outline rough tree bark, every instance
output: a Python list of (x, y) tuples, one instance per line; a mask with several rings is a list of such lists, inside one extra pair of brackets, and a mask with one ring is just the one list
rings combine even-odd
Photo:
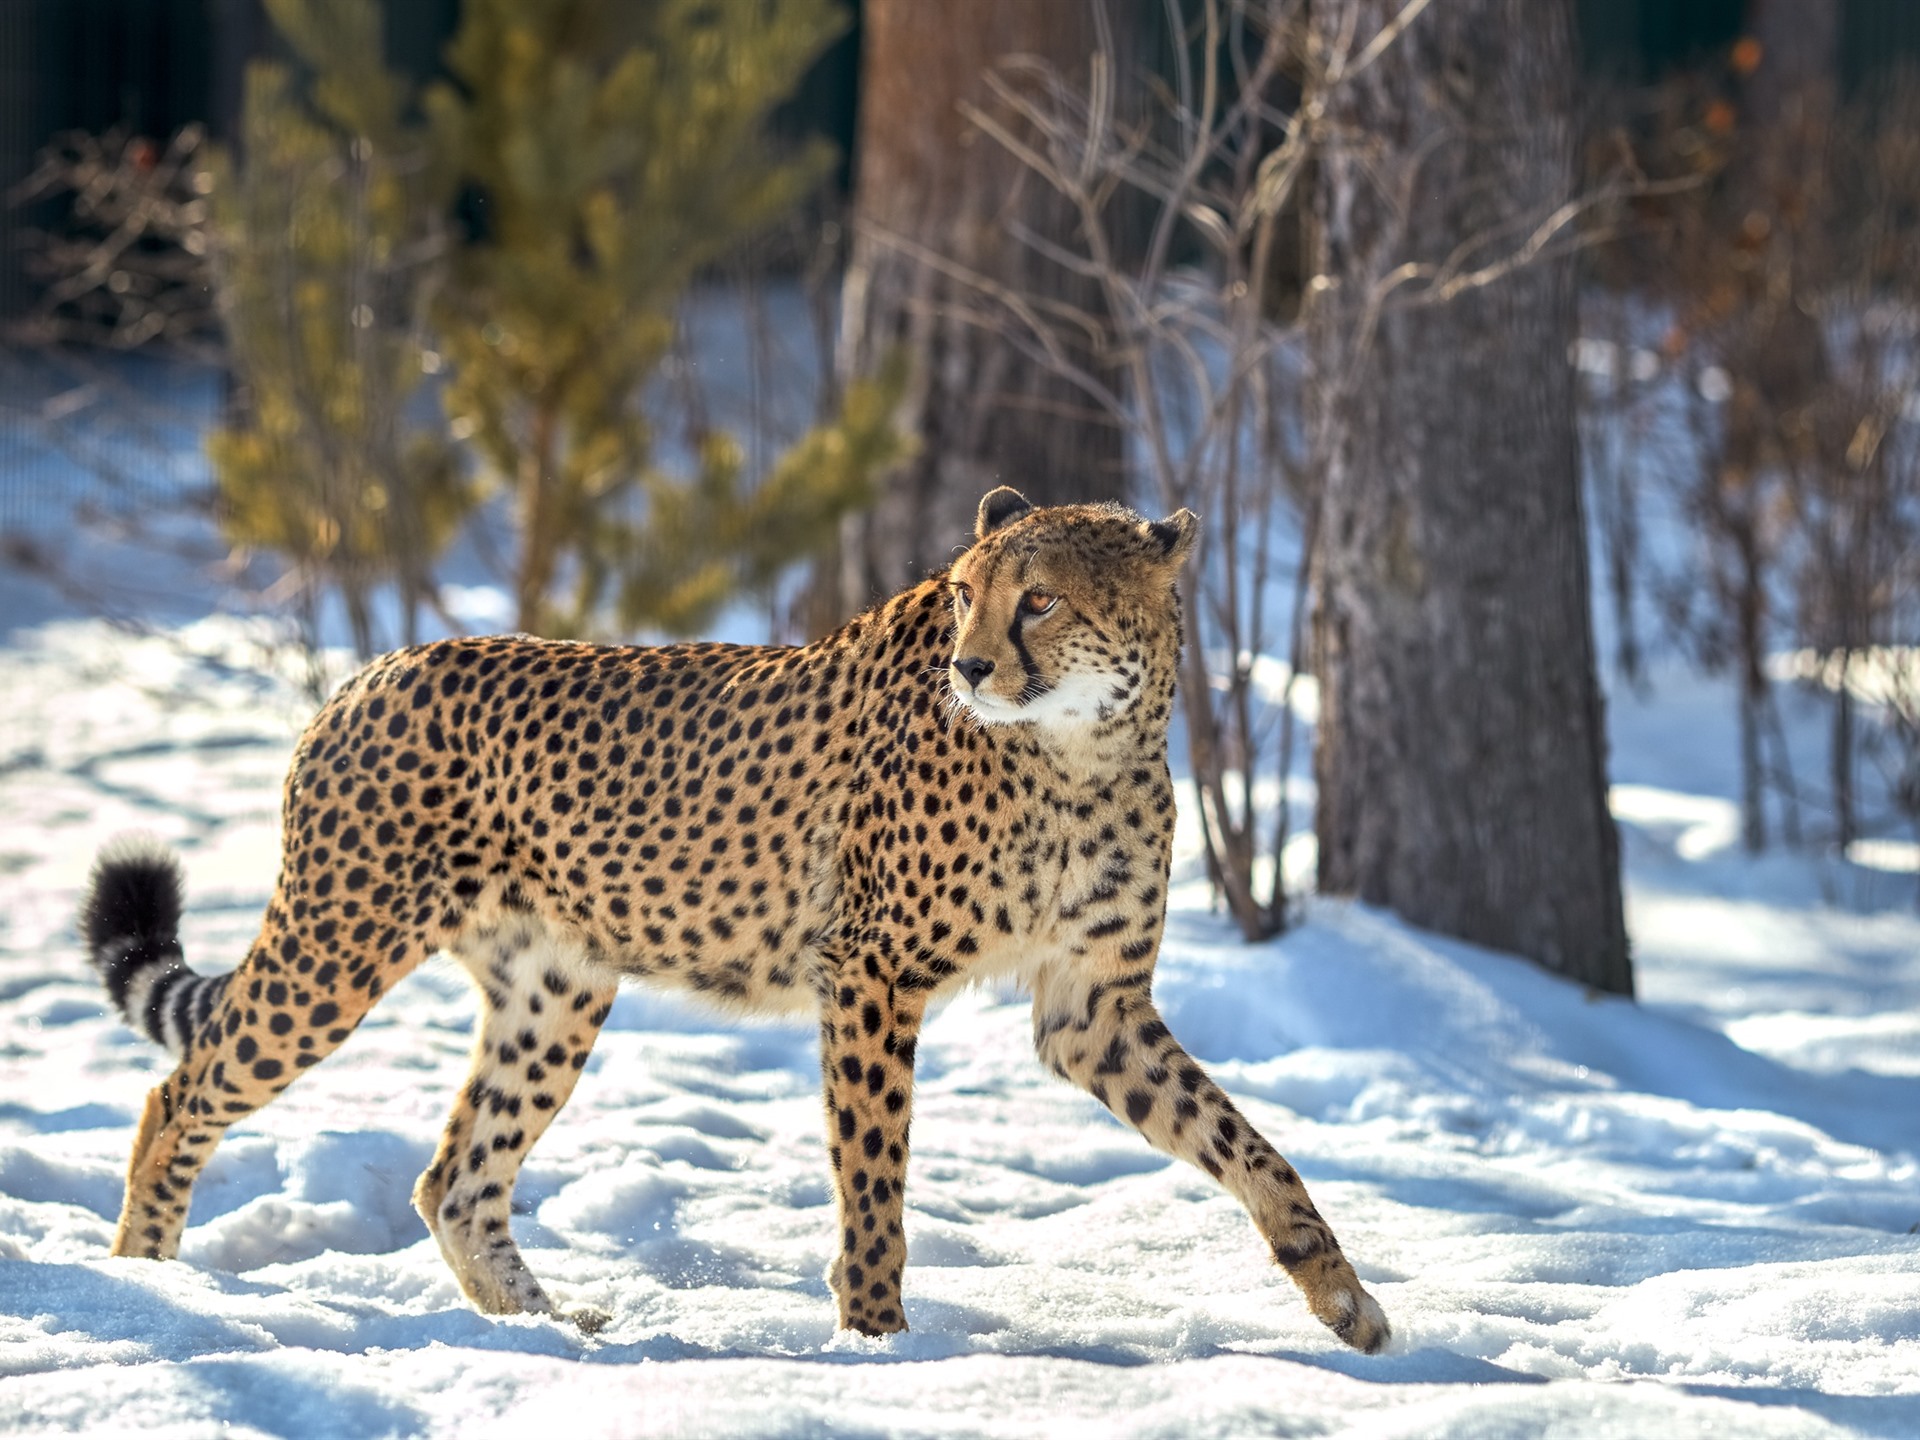
[[(1310, 334), (1316, 376), (1311, 437), (1326, 489), (1316, 566), (1315, 669), (1322, 697), (1316, 756), (1319, 888), (1391, 907), (1415, 924), (1529, 957), (1555, 972), (1612, 993), (1633, 991), (1619, 888), (1618, 837), (1606, 804), (1602, 702), (1596, 678), (1569, 346), (1575, 334), (1571, 264), (1550, 254), (1457, 290), (1445, 281), (1511, 258), (1573, 186), (1571, 19), (1568, 0), (1450, 0), (1419, 12), (1396, 42), (1323, 91), (1328, 148), (1317, 170)], [(1405, 9), (1401, 0), (1314, 0), (1315, 64), (1348, 64)]]
[(922, 441), (916, 457), (891, 479), (875, 508), (845, 525), (836, 571), (814, 587), (808, 625), (817, 631), (940, 566), (967, 533), (981, 494), (999, 484), (1013, 484), (1037, 504), (1115, 497), (1123, 488), (1120, 432), (1057, 373), (1025, 356), (1002, 336), (967, 319), (990, 308), (977, 281), (1044, 303), (1050, 299), (1098, 314), (1099, 285), (1043, 257), (1016, 229), (1077, 254), (1070, 206), (1001, 146), (973, 130), (959, 108), (989, 102), (980, 76), (993, 63), (1014, 52), (1038, 56), (1082, 85), (1097, 42), (1092, 6), (1081, 0), (869, 0), (863, 8), (861, 108), (857, 137), (852, 254), (844, 284), (839, 365), (843, 377), (869, 372), (897, 347), (906, 349), (914, 368), (905, 421)]

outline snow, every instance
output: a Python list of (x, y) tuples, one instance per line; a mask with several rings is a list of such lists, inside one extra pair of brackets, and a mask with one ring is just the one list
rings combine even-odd
[(1427, 935), (1362, 906), (1316, 901), (1305, 925), (1271, 946), (1240, 945), (1192, 878), (1178, 884), (1156, 993), (1172, 1028), (1300, 1169), (1398, 1332), (1385, 1357), (1351, 1354), (1310, 1318), (1234, 1203), (1202, 1174), (1166, 1160), (1031, 1059), (1026, 1005), (1010, 991), (964, 991), (932, 1021), (921, 1049), (910, 1211), (909, 1334), (880, 1341), (835, 1334), (823, 1273), (833, 1233), (810, 1032), (724, 1023), (645, 991), (623, 994), (572, 1104), (526, 1166), (517, 1226), (531, 1263), (562, 1297), (614, 1316), (596, 1339), (547, 1320), (473, 1314), (406, 1199), (464, 1071), (472, 1006), (465, 978), (443, 963), (405, 981), (339, 1056), (230, 1136), (200, 1182), (180, 1264), (108, 1259), (131, 1125), (163, 1059), (110, 1016), (71, 935), (71, 912), (94, 847), (115, 830), (143, 825), (180, 844), (190, 876), (189, 959), (216, 970), (243, 948), (274, 877), (278, 776), (308, 703), (266, 664), (259, 626), (212, 617), (146, 636), (76, 619), (15, 631), (0, 660), (10, 710), (0, 743), (0, 1385), (0, 1430), (330, 1435), (497, 1433), (562, 1417), (591, 1431), (768, 1435), (1609, 1434), (1920, 1434), (1920, 928), (1891, 880), (1879, 907), (1829, 908), (1800, 858), (1748, 862), (1729, 844), (1726, 786), (1686, 789), (1668, 744), (1707, 747), (1705, 703), (1677, 677), (1620, 714), (1619, 794), (1643, 1004), (1593, 997), (1516, 960)]
[[(229, 1135), (201, 1180), (178, 1264), (108, 1258), (134, 1120), (165, 1060), (113, 1017), (76, 947), (72, 914), (95, 847), (118, 830), (144, 827), (180, 846), (188, 875), (187, 957), (205, 972), (227, 967), (248, 943), (275, 875), (280, 775), (312, 701), (271, 625), (216, 614), (214, 580), (184, 559), (141, 569), (138, 545), (79, 536), (82, 566), (169, 597), (147, 631), (113, 627), (31, 579), (0, 577), (0, 1046), (0, 1432), (338, 1437), (543, 1432), (744, 1436), (1920, 1435), (1920, 931), (1911, 872), (1801, 854), (1740, 853), (1730, 692), (1675, 668), (1611, 702), (1610, 724), (1640, 1004), (1593, 996), (1514, 959), (1420, 932), (1379, 911), (1323, 900), (1281, 941), (1248, 948), (1213, 910), (1185, 827), (1156, 995), (1171, 1027), (1299, 1169), (1397, 1331), (1386, 1355), (1354, 1355), (1311, 1318), (1235, 1203), (1202, 1174), (1168, 1160), (1032, 1059), (1026, 1003), (1007, 989), (964, 990), (933, 1018), (921, 1045), (909, 1206), (908, 1334), (877, 1340), (836, 1333), (824, 1275), (834, 1231), (810, 1030), (732, 1023), (647, 991), (622, 994), (574, 1099), (522, 1172), (516, 1229), (531, 1264), (559, 1299), (613, 1316), (591, 1339), (562, 1322), (474, 1314), (407, 1201), (466, 1068), (473, 1003), (465, 976), (439, 961), (397, 987), (338, 1056)], [(1801, 694), (1782, 693), (1798, 773), (1817, 774), (1820, 714)], [(456, 596), (460, 613), (483, 617), (499, 595), (477, 581)], [(1295, 837), (1287, 871), (1311, 874), (1311, 836)], [(1285, 666), (1255, 657), (1275, 702)]]

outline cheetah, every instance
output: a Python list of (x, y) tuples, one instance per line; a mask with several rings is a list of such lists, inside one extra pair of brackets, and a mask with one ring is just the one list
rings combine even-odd
[[(968, 979), (1015, 977), (1030, 993), (1037, 1056), (1168, 1153), (1198, 1166), (1237, 1197), (1317, 1318), (1359, 1351), (1381, 1350), (1390, 1329), (1291, 1167), (1172, 1036), (1150, 995), (1164, 921), (1175, 805), (1166, 747), (1182, 628), (1175, 582), (1197, 534), (1190, 510), (1152, 521), (1115, 504), (1037, 507), (1006, 487), (979, 503), (974, 542), (947, 568), (803, 648), (694, 643), (642, 649), (514, 637), (453, 639), (373, 661), (323, 706), (297, 745), (284, 790), (282, 869), (257, 940), (231, 974), (199, 977), (182, 962), (178, 862), (151, 837), (110, 843), (97, 860), (79, 920), (92, 963), (127, 1022), (174, 1053), (178, 1068), (145, 1099), (112, 1251), (159, 1259), (176, 1256), (194, 1182), (223, 1134), (340, 1046), (383, 993), (427, 957), (444, 952), (469, 971), (481, 995), (472, 1071), (412, 1199), (471, 1303), (488, 1314), (562, 1314), (524, 1263), (510, 1232), (510, 1202), (520, 1164), (571, 1094), (623, 978), (676, 986), (736, 1010), (817, 1015), (828, 1151), (839, 1220), (828, 1278), (841, 1327), (873, 1335), (905, 1330), (903, 1214), (916, 1043), (929, 1002)], [(582, 1310), (567, 1316), (589, 1330), (607, 1317)]]

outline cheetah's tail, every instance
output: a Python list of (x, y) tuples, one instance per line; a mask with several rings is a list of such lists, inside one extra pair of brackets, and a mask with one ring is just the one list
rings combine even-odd
[(180, 864), (171, 849), (155, 835), (132, 833), (114, 837), (98, 853), (79, 912), (79, 928), (91, 963), (127, 1024), (179, 1057), (195, 1029), (208, 1018), (229, 977), (198, 977), (185, 965), (177, 933), (184, 905)]

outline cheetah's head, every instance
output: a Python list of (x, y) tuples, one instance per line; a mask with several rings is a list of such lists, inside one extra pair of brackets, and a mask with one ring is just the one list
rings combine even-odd
[(1170, 694), (1181, 636), (1174, 582), (1197, 534), (1197, 518), (1186, 508), (1155, 522), (1116, 504), (1034, 507), (1016, 491), (1003, 487), (986, 494), (977, 511), (976, 541), (948, 573), (955, 624), (949, 680), (958, 703), (988, 725), (1028, 723), (1070, 730), (1110, 721), (1133, 708), (1147, 694)]

